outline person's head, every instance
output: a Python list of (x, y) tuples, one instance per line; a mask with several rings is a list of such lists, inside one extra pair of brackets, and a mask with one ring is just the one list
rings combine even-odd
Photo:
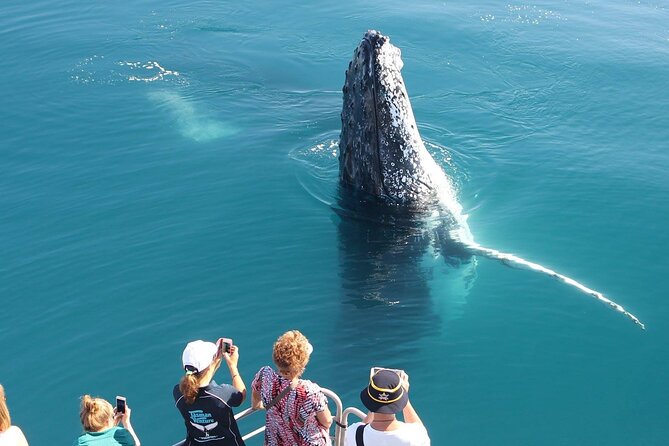
[(308, 362), (313, 349), (307, 338), (297, 330), (291, 330), (280, 336), (275, 343), (273, 349), (273, 361), (281, 374), (291, 379), (300, 376), (303, 372)]
[(8, 407), (6, 401), (6, 397), (4, 388), (0, 383), (0, 432), (7, 430), (11, 425), (11, 420)]
[(380, 369), (372, 372), (368, 386), (361, 391), (360, 396), (362, 402), (365, 407), (372, 412), (387, 414), (395, 414), (403, 410), (408, 401), (408, 391), (404, 389), (402, 378), (399, 371), (391, 369)]
[(206, 379), (210, 379), (221, 364), (222, 356), (219, 355), (219, 348), (215, 343), (198, 340), (188, 343), (182, 354), (182, 362), (185, 372), (179, 384), (179, 388), (187, 403), (191, 404), (196, 400), (201, 383)]
[(80, 419), (84, 430), (88, 432), (98, 432), (113, 427), (114, 423), (114, 413), (112, 405), (107, 401), (101, 398), (95, 398), (85, 394), (81, 399)]

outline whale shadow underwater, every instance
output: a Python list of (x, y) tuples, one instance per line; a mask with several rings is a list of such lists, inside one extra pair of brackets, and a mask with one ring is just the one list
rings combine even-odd
[[(403, 65), (400, 50), (390, 43), (390, 38), (370, 29), (356, 48), (346, 73), (341, 116), (342, 127), (339, 142), (339, 179), (337, 204), (340, 270), (346, 300), (364, 311), (360, 316), (360, 331), (391, 333), (398, 317), (422, 321), (411, 325), (411, 330), (422, 327), (414, 336), (428, 333), (434, 329), (439, 318), (431, 308), (429, 280), (432, 269), (423, 267), (425, 259), (443, 259), (446, 273), (457, 277), (459, 296), (440, 295), (440, 299), (461, 299), (467, 294), (475, 279), (476, 256), (502, 261), (507, 265), (542, 273), (569, 285), (620, 312), (643, 329), (643, 325), (638, 318), (602, 294), (561, 273), (511, 254), (484, 247), (474, 241), (451, 179), (427, 151), (419, 133), (401, 72)], [(401, 312), (395, 311), (396, 306), (404, 307)], [(347, 319), (356, 317), (348, 312)]]
[[(443, 321), (461, 317), (467, 296), (476, 278), (476, 258), (456, 243), (442, 243), (441, 238), (448, 238), (448, 225), (442, 220), (423, 218), (395, 207), (388, 208), (384, 203), (340, 185), (336, 210), (339, 216), (337, 229), (340, 275), (345, 303), (356, 306), (357, 312), (345, 311), (346, 323), (339, 326), (353, 326), (352, 337), (360, 340), (359, 329), (366, 333), (365, 338), (373, 344), (381, 337), (390, 345), (398, 345), (409, 331), (412, 338), (419, 338), (440, 332)], [(430, 298), (436, 291), (439, 295), (438, 300)]]

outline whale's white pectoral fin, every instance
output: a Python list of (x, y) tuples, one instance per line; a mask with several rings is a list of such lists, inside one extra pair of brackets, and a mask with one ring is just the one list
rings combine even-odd
[(500, 252), (500, 251), (484, 247), (472, 241), (466, 243), (467, 247), (476, 253), (487, 257), (499, 260), (509, 266), (517, 266), (526, 268), (546, 274), (562, 282), (572, 286), (606, 304), (627, 317), (640, 327), (645, 330), (645, 325), (633, 314), (627, 311), (624, 307), (608, 298), (602, 293), (587, 287), (579, 282), (569, 277), (536, 263), (525, 260), (513, 254)]

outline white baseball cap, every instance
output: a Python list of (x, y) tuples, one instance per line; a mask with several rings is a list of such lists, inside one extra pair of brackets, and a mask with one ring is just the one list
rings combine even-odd
[(183, 368), (188, 372), (190, 371), (196, 373), (200, 372), (207, 368), (212, 362), (218, 351), (218, 346), (214, 343), (200, 340), (196, 340), (188, 343), (183, 352), (182, 357)]

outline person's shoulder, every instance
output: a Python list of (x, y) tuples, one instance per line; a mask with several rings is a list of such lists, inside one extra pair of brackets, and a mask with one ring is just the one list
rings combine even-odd
[(134, 439), (128, 430), (119, 426), (115, 426), (117, 427), (113, 428), (111, 433), (115, 441), (117, 441), (120, 445), (125, 446), (134, 446), (135, 444)]
[(23, 432), (19, 427), (15, 425), (11, 425), (5, 432), (10, 433), (11, 437), (15, 439), (15, 440), (19, 442), (16, 444), (22, 444), (27, 443), (27, 441)]
[(409, 423), (403, 422), (403, 430), (407, 437), (412, 439), (413, 443), (412, 444), (423, 446), (430, 446), (430, 441), (426, 427), (421, 422), (417, 422)]
[(278, 375), (272, 367), (266, 365), (266, 366), (261, 367), (258, 372), (258, 375), (263, 376), (269, 376), (274, 377), (272, 376)]
[(407, 429), (411, 429), (417, 431), (422, 431), (427, 432), (427, 430), (425, 426), (422, 422), (411, 422), (413, 423), (404, 422), (403, 424)]
[(81, 433), (76, 439), (73, 444), (73, 446), (85, 446), (89, 444), (89, 435), (86, 433)]
[(218, 396), (225, 395), (238, 391), (235, 387), (231, 385), (226, 383), (220, 384), (214, 383), (216, 384), (211, 384), (204, 388), (205, 392), (211, 394)]
[(218, 384), (210, 385), (205, 388), (205, 393), (215, 397), (223, 402), (227, 405), (238, 406), (241, 402), (241, 397), (242, 393), (232, 385), (225, 383), (223, 384)]
[(300, 380), (300, 385), (301, 385), (310, 393), (318, 393), (322, 390), (320, 386), (316, 383), (310, 380), (309, 380), (304, 379)]
[(12, 425), (14, 426), (12, 426), (16, 431), (16, 433), (19, 438), (24, 438), (25, 440), (25, 436), (23, 432), (19, 426)]
[(184, 396), (183, 395), (180, 390), (179, 385), (180, 384), (176, 384), (173, 388), (173, 396), (175, 401), (177, 401), (180, 397)]
[(12, 435), (23, 435), (23, 433), (21, 429), (17, 426), (16, 425), (12, 425), (4, 432), (12, 433)]
[(345, 439), (345, 446), (352, 445), (350, 446), (355, 446), (356, 444), (356, 433), (359, 426), (364, 425), (364, 423), (362, 422), (357, 422), (347, 426), (344, 441)]
[(253, 380), (253, 385), (266, 382), (273, 382), (278, 379), (278, 375), (276, 371), (269, 366), (262, 366), (258, 371), (255, 376)]

